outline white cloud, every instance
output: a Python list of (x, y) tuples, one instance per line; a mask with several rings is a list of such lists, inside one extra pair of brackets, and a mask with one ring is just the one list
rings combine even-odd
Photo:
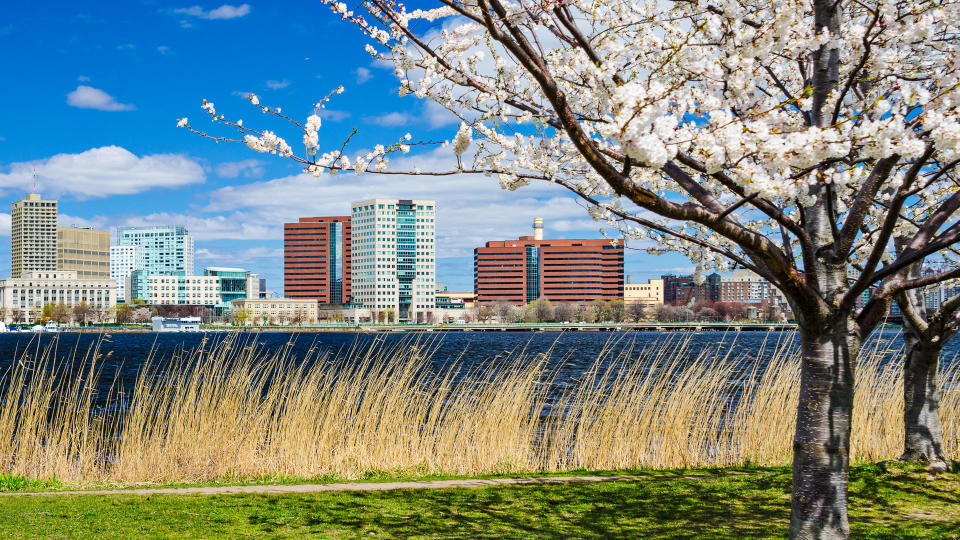
[(262, 177), (264, 173), (263, 162), (255, 159), (249, 159), (245, 160), (232, 162), (225, 162), (216, 167), (216, 175), (225, 178), (236, 178), (240, 176), (247, 178), (257, 178)]
[(174, 9), (172, 13), (185, 15), (207, 20), (232, 19), (242, 17), (250, 13), (251, 9), (250, 4), (243, 4), (239, 6), (226, 5), (210, 10), (204, 10), (201, 6), (196, 6)]
[(0, 213), (0, 236), (10, 236), (11, 230), (11, 215), (8, 213)]
[(394, 112), (393, 112), (373, 117), (367, 117), (364, 119), (366, 122), (388, 127), (403, 126), (411, 121), (411, 117), (407, 113)]
[(37, 173), (43, 193), (53, 196), (67, 194), (79, 199), (90, 199), (119, 195), (139, 193), (154, 188), (168, 188), (203, 182), (205, 178), (202, 167), (192, 159), (180, 154), (158, 154), (138, 156), (121, 147), (108, 146), (88, 150), (77, 154), (58, 154), (46, 159), (10, 164), (8, 173), (0, 173), (0, 188), (12, 188), (18, 190), (30, 189), (33, 183), (33, 169)]
[(437, 128), (449, 125), (454, 125), (459, 123), (460, 119), (444, 107), (431, 100), (426, 102), (424, 117), (431, 128)]
[(77, 81), (82, 82), (88, 82), (92, 79), (88, 76), (82, 76), (82, 75), (77, 77)]
[(370, 69), (365, 67), (358, 67), (356, 70), (356, 82), (361, 85), (368, 81), (373, 77), (372, 73)]
[[(349, 215), (351, 202), (376, 197), (428, 199), (437, 201), (438, 258), (469, 257), (474, 249), (489, 241), (515, 238), (530, 233), (534, 216), (546, 219), (547, 238), (563, 236), (597, 238), (599, 227), (563, 188), (543, 183), (536, 183), (514, 192), (502, 190), (495, 178), (462, 174), (443, 177), (357, 175), (340, 173), (316, 178), (306, 175), (289, 176), (268, 181), (221, 188), (211, 192), (209, 203), (202, 210), (212, 213), (229, 213), (229, 222), (276, 231), (273, 239), (280, 240), (282, 224), (304, 216)], [(429, 153), (397, 159), (396, 169), (418, 165), (425, 170), (438, 170), (450, 167), (452, 152), (448, 149), (440, 149)]]
[(157, 47), (156, 48), (157, 52), (162, 55), (168, 55), (172, 53), (172, 52), (169, 46), (162, 45)]
[(273, 261), (282, 259), (283, 252), (282, 248), (257, 247), (238, 250), (230, 250), (203, 248), (196, 249), (195, 254), (196, 259), (205, 266), (226, 265), (228, 261), (230, 266), (234, 266), (249, 265), (265, 259)]
[(83, 217), (75, 216), (62, 213), (58, 213), (58, 225), (66, 227), (76, 226), (81, 227), (89, 227), (95, 229), (105, 230), (110, 229), (113, 223), (111, 218), (105, 216)]
[(123, 111), (134, 110), (135, 106), (131, 104), (125, 104), (117, 102), (116, 99), (105, 92), (99, 89), (85, 85), (80, 85), (66, 96), (68, 105), (79, 108), (84, 108), (101, 110), (106, 111)]
[(122, 226), (184, 225), (197, 241), (228, 240), (279, 240), (282, 236), (282, 223), (256, 222), (250, 219), (242, 213), (236, 213), (231, 215), (201, 216), (163, 212), (159, 212), (140, 216), (130, 216), (123, 220)]
[(284, 88), (291, 84), (289, 80), (283, 79), (285, 80), (269, 80), (265, 83), (271, 89), (276, 90)]
[(325, 109), (320, 109), (319, 116), (325, 120), (329, 120), (333, 122), (339, 122), (348, 118), (351, 116), (349, 112), (337, 110)]

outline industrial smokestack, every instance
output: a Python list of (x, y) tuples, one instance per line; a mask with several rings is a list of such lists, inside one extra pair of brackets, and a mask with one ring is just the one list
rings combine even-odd
[(538, 217), (534, 219), (534, 240), (543, 240), (543, 219)]

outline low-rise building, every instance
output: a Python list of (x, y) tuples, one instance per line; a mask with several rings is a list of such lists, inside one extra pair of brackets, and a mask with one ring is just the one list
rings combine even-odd
[(435, 295), (437, 309), (472, 309), (476, 301), (476, 294), (472, 292), (463, 292), (437, 291)]
[(257, 299), (261, 297), (261, 280), (258, 275), (241, 268), (217, 267), (206, 267), (204, 271), (204, 276), (219, 277), (220, 302), (217, 307), (221, 314), (229, 313), (232, 309), (232, 300), (243, 299)]
[(138, 270), (131, 273), (131, 284), (130, 288), (131, 298), (140, 298), (152, 305), (178, 305), (217, 306), (221, 303), (220, 278), (215, 276), (154, 275), (150, 275), (147, 270)]
[(505, 303), (524, 305), (542, 297), (554, 303), (587, 303), (596, 300), (617, 300), (623, 298), (624, 244), (623, 239), (543, 239), (543, 219), (535, 218), (533, 236), (520, 236), (517, 240), (491, 241), (474, 250), (474, 289), (478, 302)]
[(215, 306), (221, 302), (220, 283), (220, 278), (215, 276), (179, 276), (151, 275), (148, 279), (149, 294), (147, 300), (151, 305), (192, 305)]
[(624, 286), (624, 304), (638, 304), (647, 309), (654, 309), (664, 303), (664, 279), (651, 279), (646, 283), (631, 283), (629, 276)]
[(314, 299), (272, 298), (268, 299), (237, 299), (232, 301), (234, 315), (242, 312), (245, 317), (242, 322), (246, 324), (313, 324), (317, 322), (318, 312), (318, 302)]
[(20, 278), (9, 278), (0, 280), (0, 305), (3, 309), (5, 321), (24, 320), (31, 318), (45, 306), (49, 304), (63, 304), (71, 308), (83, 303), (91, 308), (105, 312), (116, 305), (116, 283), (111, 279), (80, 279), (75, 271), (44, 271), (25, 272)]

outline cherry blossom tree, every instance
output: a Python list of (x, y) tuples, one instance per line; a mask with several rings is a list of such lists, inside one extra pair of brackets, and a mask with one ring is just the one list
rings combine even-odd
[[(462, 121), (450, 145), (457, 164), (448, 170), (393, 169), (390, 156), (411, 151), (411, 135), (350, 158), (346, 144), (324, 152), (319, 147), (320, 111), (333, 96), (322, 98), (304, 123), (250, 98), (254, 106), (289, 123), (302, 138), (304, 152), (296, 151), (281, 135), (227, 118), (206, 101), (202, 106), (212, 121), (239, 131), (239, 137), (224, 137), (193, 127), (185, 117), (178, 124), (211, 139), (242, 142), (254, 150), (294, 159), (315, 176), (342, 171), (432, 175), (485, 174), (511, 191), (536, 180), (560, 185), (584, 201), (593, 217), (616, 226), (627, 239), (652, 239), (650, 252), (680, 251), (695, 263), (698, 280), (709, 270), (750, 269), (778, 287), (789, 301), (798, 323), (802, 370), (794, 447), (791, 535), (796, 538), (848, 537), (847, 488), (855, 363), (864, 339), (874, 330), (895, 298), (913, 289), (960, 276), (955, 266), (919, 278), (910, 274), (917, 264), (941, 259), (960, 239), (958, 179), (960, 80), (960, 6), (956, 1), (918, 2), (875, 0), (654, 0), (566, 1), (440, 0), (435, 9), (409, 11), (391, 0), (367, 0), (360, 15), (341, 2), (325, 1), (335, 13), (373, 38), (367, 50), (376, 61), (393, 62), (401, 95), (411, 94), (443, 106)], [(857, 299), (872, 288), (871, 300), (858, 310)]]
[[(943, 436), (939, 412), (939, 392), (938, 369), (943, 347), (960, 332), (960, 282), (933, 285), (930, 291), (918, 288), (905, 291), (896, 296), (896, 301), (903, 317), (904, 350), (904, 450), (901, 460), (925, 462), (934, 473), (948, 471), (948, 456), (944, 453)], [(910, 269), (910, 278), (921, 279), (933, 273), (933, 269), (924, 270), (919, 262)], [(948, 263), (956, 266), (957, 262), (947, 257)]]

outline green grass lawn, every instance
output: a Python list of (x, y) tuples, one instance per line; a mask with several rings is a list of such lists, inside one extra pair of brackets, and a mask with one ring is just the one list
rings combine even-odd
[[(635, 481), (614, 481), (609, 483), (378, 492), (348, 492), (287, 495), (199, 495), (8, 497), (0, 499), (0, 537), (208, 537), (212, 536), (301, 537), (307, 535), (342, 537), (376, 536), (481, 537), (667, 537), (728, 538), (784, 536), (788, 525), (790, 474), (787, 468), (710, 470), (646, 471)], [(960, 475), (950, 473), (931, 480), (921, 469), (898, 465), (885, 472), (875, 465), (853, 468), (851, 480), (851, 523), (855, 537), (891, 538), (906, 537), (960, 538)]]

